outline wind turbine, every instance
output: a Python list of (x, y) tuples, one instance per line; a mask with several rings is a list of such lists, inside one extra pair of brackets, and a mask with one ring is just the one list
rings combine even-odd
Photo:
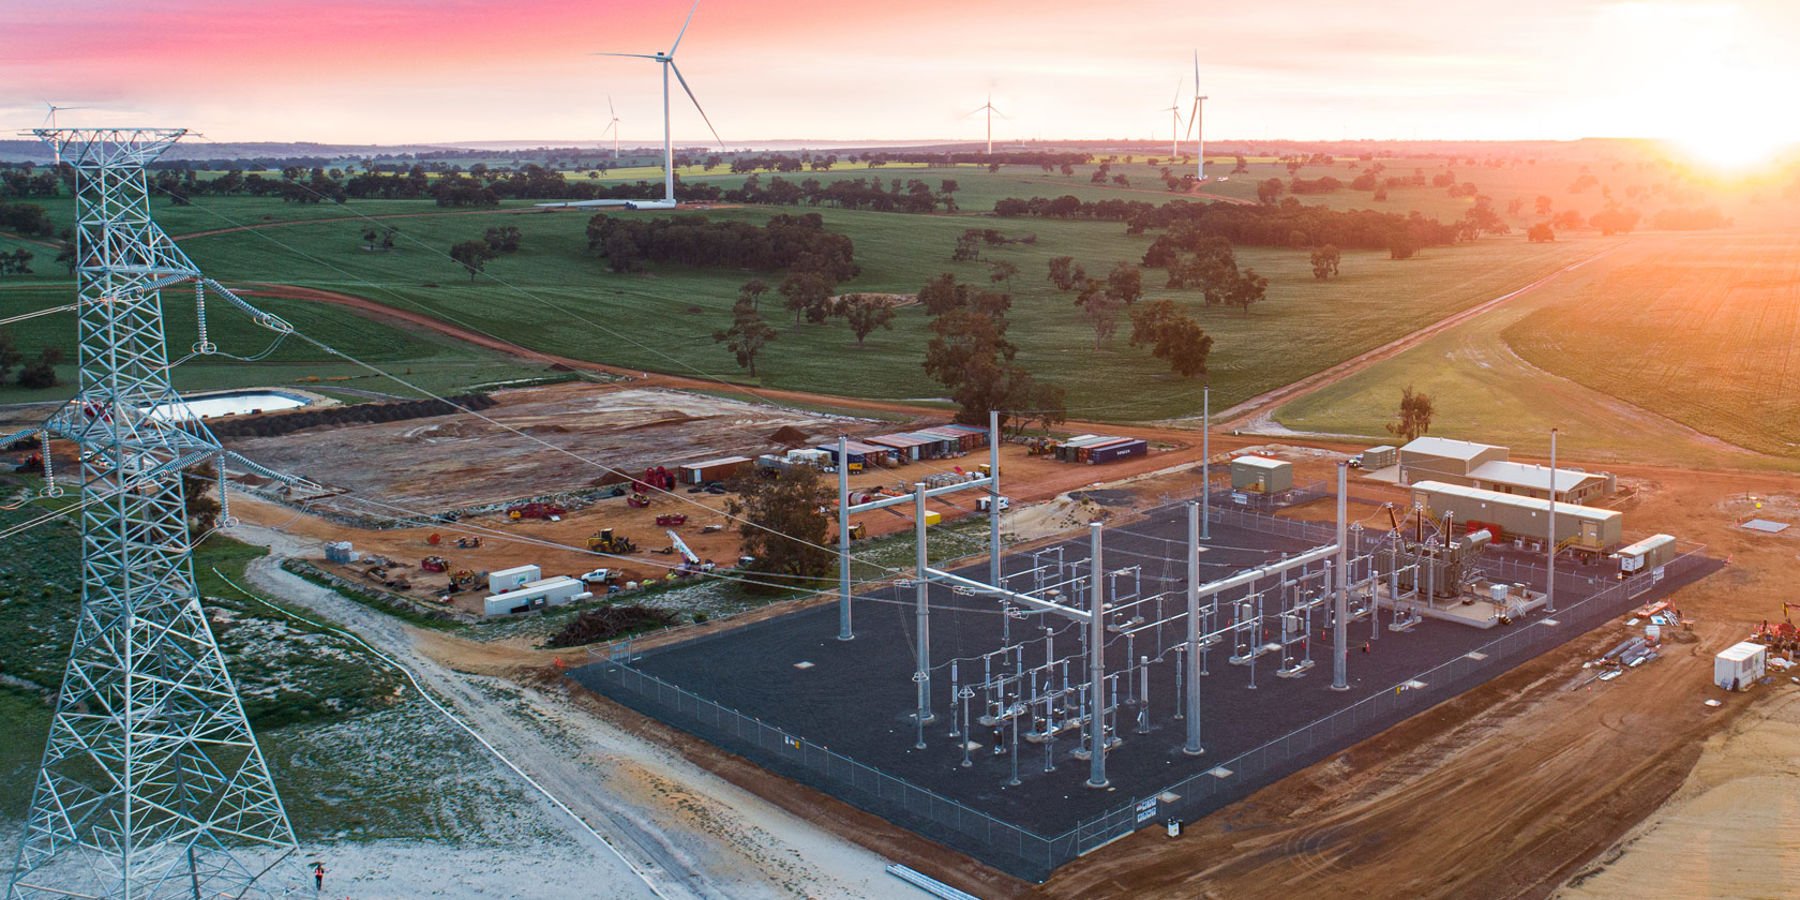
[(965, 118), (986, 111), (986, 155), (992, 156), (992, 117), (998, 113), (1003, 119), (1008, 118), (993, 106), (990, 93), (984, 105), (970, 112)]
[(662, 65), (665, 161), (665, 197), (659, 201), (634, 201), (623, 204), (630, 209), (660, 209), (673, 208), (678, 205), (674, 193), (674, 173), (670, 116), (669, 76), (672, 72), (718, 141), (722, 150), (726, 147), (673, 60), (679, 45), (697, 10), (700, 0), (696, 0), (674, 43), (666, 53), (659, 51), (655, 54), (601, 53), (593, 55), (649, 59)]
[(615, 145), (615, 163), (620, 157), (618, 124), (621, 120), (617, 117), (612, 98), (608, 95), (610, 121), (607, 127), (601, 134), (601, 139), (603, 139), (610, 130), (613, 136)]
[[(57, 130), (56, 115), (59, 111), (85, 109), (80, 107), (58, 106), (48, 101), (43, 101), (48, 111), (43, 124), (53, 131)], [(52, 141), (54, 163), (60, 167), (60, 145)]]
[(1179, 78), (1171, 107), (1165, 109), (1172, 113), (1172, 128), (1171, 159), (1178, 154), (1178, 148), (1182, 126), (1182, 119), (1179, 109), (1179, 97), (1181, 82)]
[(1203, 106), (1208, 96), (1199, 94), (1199, 70), (1197, 50), (1194, 55), (1196, 95), (1189, 122), (1190, 134), (1197, 136), (1197, 163), (1196, 174), (1199, 182), (1204, 182), (1206, 178), (1204, 149)]

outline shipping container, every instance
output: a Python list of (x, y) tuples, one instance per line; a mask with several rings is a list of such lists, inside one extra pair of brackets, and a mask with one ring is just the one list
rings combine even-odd
[(529, 564), (492, 572), (488, 575), (489, 593), (498, 594), (515, 590), (527, 584), (540, 580), (542, 576), (540, 566), (533, 564)]
[(1091, 434), (1074, 437), (1058, 445), (1056, 452), (1058, 461), (1067, 462), (1076, 462), (1081, 461), (1080, 451), (1084, 448), (1121, 440), (1116, 436)]
[(973, 437), (972, 449), (987, 448), (990, 443), (990, 434), (988, 429), (956, 423), (949, 424), (935, 430), (956, 432), (956, 433)]
[(1088, 460), (1089, 464), (1103, 464), (1127, 458), (1147, 455), (1148, 449), (1147, 441), (1140, 439), (1133, 439), (1116, 444), (1111, 444), (1089, 449)]
[(732, 456), (679, 465), (680, 479), (683, 484), (700, 485), (718, 481), (725, 481), (741, 473), (754, 462), (750, 458), (742, 456)]
[(492, 594), (484, 600), (484, 614), (489, 616), (509, 614), (562, 605), (589, 598), (593, 595), (586, 591), (584, 582), (567, 576), (555, 576), (551, 578), (529, 582), (511, 591)]
[(1361, 454), (1361, 467), (1366, 470), (1377, 470), (1396, 465), (1398, 461), (1398, 448), (1388, 445), (1381, 445), (1366, 449)]

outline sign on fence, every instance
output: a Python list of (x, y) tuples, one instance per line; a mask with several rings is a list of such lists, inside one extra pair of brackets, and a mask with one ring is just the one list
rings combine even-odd
[(1155, 817), (1158, 800), (1153, 796), (1139, 801), (1136, 808), (1136, 825), (1141, 825)]

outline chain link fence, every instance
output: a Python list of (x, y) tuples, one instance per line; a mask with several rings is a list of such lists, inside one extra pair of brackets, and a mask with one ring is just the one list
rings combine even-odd
[[(583, 672), (616, 699), (754, 761), (768, 769), (810, 785), (1017, 876), (1041, 883), (1060, 865), (1151, 823), (1194, 820), (1479, 684), (1628, 610), (1637, 598), (1658, 585), (1677, 583), (1701, 573), (1711, 562), (1695, 550), (1664, 565), (1661, 577), (1610, 583), (1548, 617), (1536, 618), (1458, 657), (1418, 673), (1320, 719), (1053, 836), (1041, 835), (864, 764), (631, 667), (636, 656), (625, 642), (591, 654), (600, 663)], [(1212, 520), (1323, 545), (1336, 537), (1333, 525), (1284, 519), (1247, 510), (1214, 507)], [(1542, 569), (1500, 560), (1495, 568), (1510, 580), (1526, 580)], [(1364, 533), (1365, 546), (1372, 546), (1377, 536)]]

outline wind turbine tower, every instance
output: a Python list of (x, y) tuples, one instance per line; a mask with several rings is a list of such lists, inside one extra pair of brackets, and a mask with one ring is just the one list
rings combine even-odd
[(1179, 107), (1180, 79), (1177, 85), (1171, 106), (1165, 110), (1171, 112), (1172, 118), (1171, 159), (1179, 153), (1179, 143), (1181, 139), (1182, 123)]
[(1208, 96), (1199, 94), (1199, 70), (1197, 49), (1194, 58), (1196, 89), (1196, 95), (1189, 122), (1191, 131), (1197, 138), (1196, 158), (1196, 176), (1198, 181), (1204, 182), (1206, 178), (1205, 168), (1203, 117), (1203, 106)]
[(991, 102), (991, 93), (983, 106), (971, 111), (968, 115), (986, 112), (986, 155), (992, 156), (993, 152), (992, 129), (992, 120), (994, 115), (1000, 114), (1003, 119), (1007, 117), (998, 111)]
[(672, 72), (724, 150), (725, 146), (676, 64), (674, 57), (700, 3), (696, 0), (674, 43), (666, 53), (661, 51), (654, 54), (602, 53), (594, 55), (649, 59), (656, 61), (662, 66), (662, 92), (664, 119), (665, 169), (665, 197), (660, 201), (634, 202), (625, 204), (630, 209), (656, 209), (673, 208), (678, 205), (674, 193), (674, 174), (670, 112), (670, 92), (669, 77)]
[(607, 133), (611, 131), (614, 141), (614, 158), (616, 163), (620, 157), (619, 134), (618, 127), (620, 120), (616, 113), (612, 99), (609, 94), (608, 98), (610, 119), (607, 129), (603, 130), (601, 137), (603, 141)]

